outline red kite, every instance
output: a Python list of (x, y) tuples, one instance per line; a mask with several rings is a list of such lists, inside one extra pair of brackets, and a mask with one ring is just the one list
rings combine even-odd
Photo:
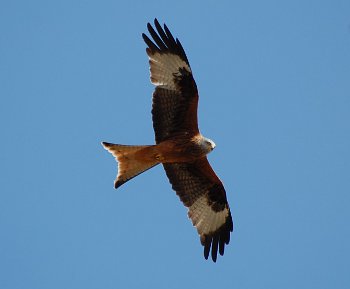
[(151, 82), (156, 86), (153, 96), (152, 117), (155, 134), (156, 145), (130, 146), (102, 142), (105, 149), (112, 153), (118, 163), (118, 174), (114, 184), (116, 188), (145, 171), (161, 163), (173, 188), (183, 203), (188, 209), (188, 215), (197, 229), (201, 243), (204, 247), (204, 256), (207, 260), (211, 249), (212, 260), (216, 262), (218, 249), (223, 256), (225, 246), (230, 240), (230, 234), (233, 230), (233, 223), (223, 184), (213, 170), (208, 161), (206, 155), (214, 149), (215, 145), (213, 141), (202, 136), (199, 131), (197, 119), (198, 91), (186, 54), (179, 40), (174, 38), (166, 25), (162, 28), (156, 18), (154, 22), (157, 33), (149, 22), (147, 27), (153, 41), (143, 33), (142, 37), (147, 45), (146, 52), (149, 58)]

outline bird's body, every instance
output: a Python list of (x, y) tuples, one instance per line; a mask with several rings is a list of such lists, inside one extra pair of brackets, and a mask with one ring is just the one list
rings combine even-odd
[[(114, 144), (103, 142), (104, 147), (109, 151), (117, 158), (119, 165), (117, 178), (115, 182), (115, 188), (117, 188), (140, 173), (160, 163), (175, 163), (194, 162), (199, 159), (204, 158), (207, 154), (213, 150), (215, 146), (214, 142), (200, 135), (192, 136), (192, 137), (187, 134), (182, 134), (154, 145), (132, 146)], [(130, 166), (134, 166), (132, 171)]]
[(149, 57), (151, 76), (151, 81), (156, 87), (153, 97), (152, 113), (156, 144), (152, 145), (133, 146), (114, 144), (103, 142), (103, 146), (118, 160), (118, 174), (114, 184), (116, 189), (132, 178), (158, 164), (162, 163), (173, 188), (184, 204), (189, 210), (188, 214), (197, 230), (200, 236), (201, 242), (204, 247), (204, 255), (207, 259), (211, 248), (212, 260), (216, 261), (218, 249), (223, 256), (225, 244), (229, 244), (230, 234), (233, 229), (233, 223), (224, 187), (207, 160), (206, 155), (214, 149), (215, 143), (209, 139), (202, 136), (198, 128), (197, 114), (198, 100), (198, 92), (187, 57), (178, 39), (175, 40), (166, 25), (162, 28), (156, 19), (155, 24), (158, 35), (149, 23), (148, 29), (154, 41), (150, 40), (144, 33), (143, 38), (148, 46), (146, 50)]
[(194, 161), (200, 158), (204, 157), (214, 149), (215, 145), (212, 141), (202, 136), (203, 135), (190, 136), (186, 134), (181, 134), (168, 140), (163, 141), (156, 145), (155, 148), (157, 152), (157, 158), (163, 163), (170, 163), (185, 162)]

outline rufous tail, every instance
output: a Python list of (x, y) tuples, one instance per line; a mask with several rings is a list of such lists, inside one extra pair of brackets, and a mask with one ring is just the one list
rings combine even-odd
[(118, 173), (114, 185), (116, 189), (126, 182), (145, 171), (153, 167), (160, 162), (156, 160), (154, 152), (154, 146), (152, 145), (137, 146), (127, 145), (114, 144), (105, 142), (102, 142), (103, 147), (113, 155), (118, 163)]

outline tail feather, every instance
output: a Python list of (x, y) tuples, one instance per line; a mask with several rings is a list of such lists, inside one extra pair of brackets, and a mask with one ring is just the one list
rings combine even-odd
[(154, 154), (154, 146), (150, 145), (137, 146), (127, 145), (111, 144), (113, 143), (102, 142), (103, 147), (113, 155), (118, 163), (118, 173), (114, 185), (116, 189), (126, 182), (140, 174), (145, 171), (160, 163), (155, 157)]

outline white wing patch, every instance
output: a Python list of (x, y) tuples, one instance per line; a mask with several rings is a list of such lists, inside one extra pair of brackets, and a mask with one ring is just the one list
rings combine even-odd
[(226, 208), (219, 212), (214, 212), (210, 206), (207, 202), (207, 197), (204, 195), (197, 199), (189, 208), (188, 216), (192, 219), (193, 226), (196, 226), (197, 230), (200, 235), (213, 233), (218, 229), (225, 223), (227, 218), (229, 214), (229, 210)]
[(177, 89), (176, 85), (174, 81), (174, 75), (180, 74), (179, 69), (184, 68), (191, 73), (191, 70), (187, 63), (184, 61), (177, 55), (169, 53), (160, 53), (156, 52), (154, 53), (148, 53), (150, 66), (151, 76), (151, 81), (154, 85), (171, 90), (175, 90)]

